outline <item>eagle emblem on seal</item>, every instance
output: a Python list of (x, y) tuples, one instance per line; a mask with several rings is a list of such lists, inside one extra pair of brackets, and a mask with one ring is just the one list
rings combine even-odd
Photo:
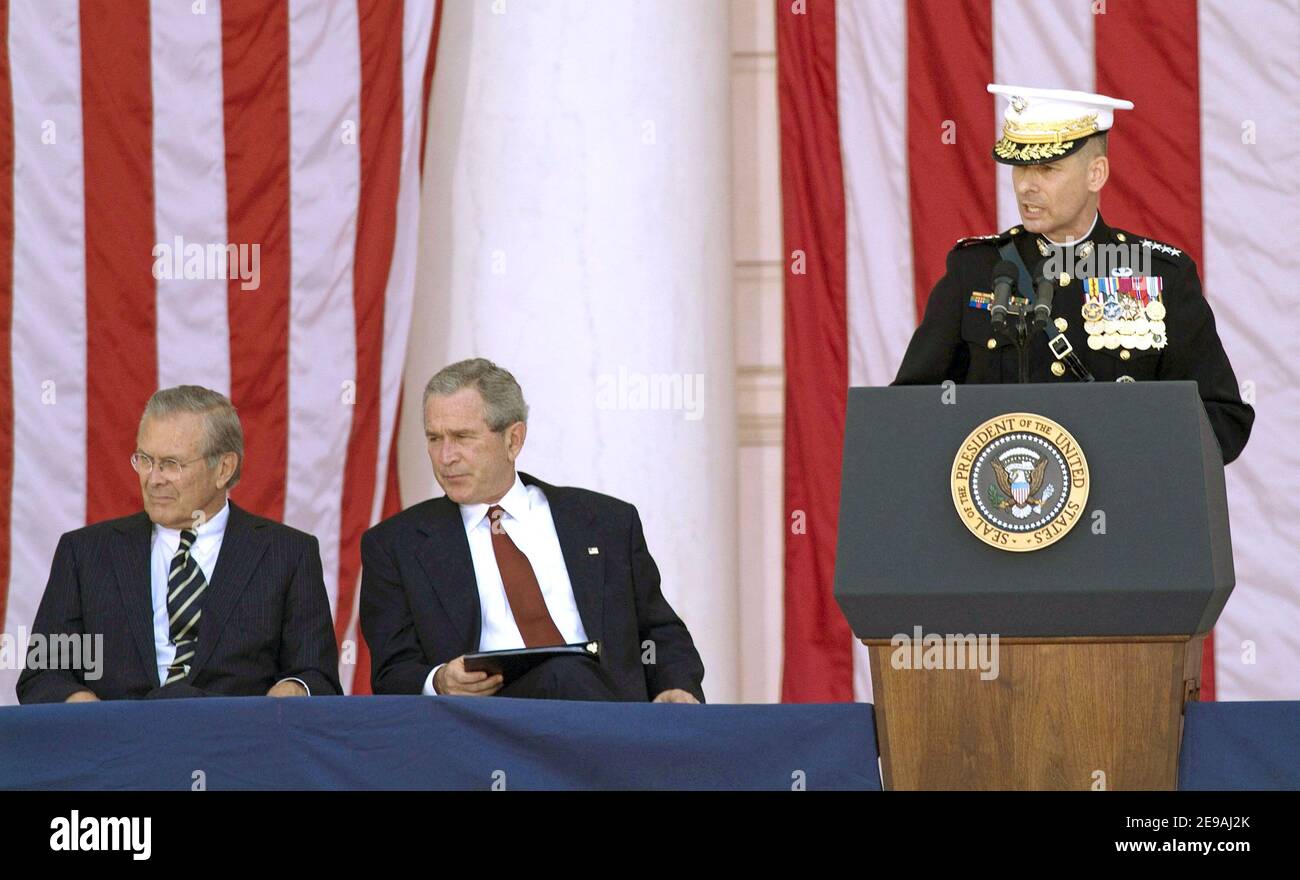
[(1044, 485), (1048, 461), (1038, 453), (1025, 447), (1016, 447), (1001, 454), (992, 464), (996, 487), (990, 487), (993, 501), (999, 509), (1007, 510), (1018, 519), (1024, 519), (1032, 513), (1041, 513), (1042, 506), (1056, 491), (1051, 483)]

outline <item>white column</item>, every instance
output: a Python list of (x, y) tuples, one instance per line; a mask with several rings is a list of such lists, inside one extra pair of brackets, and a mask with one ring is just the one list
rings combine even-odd
[(545, 481), (605, 492), (636, 504), (668, 598), (690, 628), (706, 664), (705, 694), (715, 703), (739, 699), (734, 374), (731, 298), (731, 198), (728, 6), (699, 0), (577, 0), (452, 2), (444, 10), (431, 108), (422, 205), (419, 273), (399, 445), (403, 498), (406, 505), (437, 493), (423, 446), (419, 407), (423, 384), (438, 367), (463, 357), (486, 356), (515, 372), (531, 408), (528, 441), (518, 466)]

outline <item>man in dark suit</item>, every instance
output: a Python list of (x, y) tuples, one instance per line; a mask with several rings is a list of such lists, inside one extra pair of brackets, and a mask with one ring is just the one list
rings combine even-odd
[[(482, 358), (452, 364), (431, 378), (424, 395), (424, 419), (429, 454), (436, 479), (447, 495), (414, 506), (368, 530), (362, 540), (361, 625), (373, 658), (372, 687), (375, 694), (484, 695), (561, 699), (702, 702), (703, 665), (686, 628), (661, 593), (659, 572), (647, 548), (636, 508), (625, 502), (584, 489), (551, 486), (514, 469), (526, 435), (527, 405), (511, 373)], [(465, 670), (465, 653), (577, 643), (600, 641), (600, 658), (568, 657), (549, 659), (507, 685), (500, 676)]]
[[(192, 385), (156, 391), (145, 409), (131, 463), (139, 476), (145, 510), (134, 515), (84, 527), (61, 536), (16, 692), (22, 703), (225, 695), (338, 695), (337, 651), (317, 541), (313, 536), (249, 513), (228, 502), (227, 494), (238, 480), (243, 458), (243, 433), (233, 405), (221, 394)], [(72, 669), (45, 647), (73, 639), (89, 645)]]

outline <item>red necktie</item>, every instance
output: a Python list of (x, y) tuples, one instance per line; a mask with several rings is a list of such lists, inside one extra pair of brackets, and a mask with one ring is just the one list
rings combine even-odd
[(513, 616), (526, 647), (554, 646), (564, 644), (564, 640), (548, 611), (534, 571), (528, 559), (506, 533), (500, 519), (504, 512), (498, 504), (489, 508), (488, 515), (493, 547), (498, 567)]

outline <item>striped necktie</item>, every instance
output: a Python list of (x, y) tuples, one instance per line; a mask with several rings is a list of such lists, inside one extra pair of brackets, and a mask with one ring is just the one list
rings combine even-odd
[(179, 544), (169, 568), (167, 601), (170, 637), (176, 648), (175, 658), (168, 670), (165, 685), (180, 681), (187, 677), (197, 650), (197, 627), (201, 612), (200, 599), (206, 588), (206, 580), (201, 569), (190, 551), (197, 535), (194, 530), (181, 531)]

